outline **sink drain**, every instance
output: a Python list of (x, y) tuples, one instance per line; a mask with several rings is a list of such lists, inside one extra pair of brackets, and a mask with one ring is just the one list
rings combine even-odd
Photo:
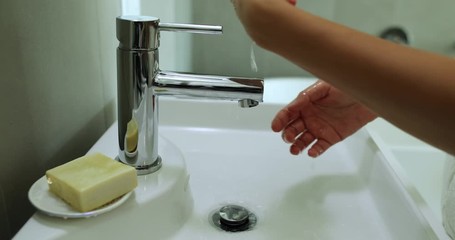
[(256, 225), (257, 219), (254, 213), (251, 212), (245, 208), (241, 206), (235, 205), (227, 205), (222, 207), (218, 210), (211, 214), (211, 219), (214, 226), (222, 230), (230, 232), (238, 232), (250, 230)]

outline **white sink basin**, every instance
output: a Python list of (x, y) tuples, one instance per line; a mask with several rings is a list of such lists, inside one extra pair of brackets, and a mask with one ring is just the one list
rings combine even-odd
[(266, 78), (264, 82), (264, 102), (269, 103), (286, 104), (294, 100), (297, 95), (303, 90), (310, 86), (318, 80), (310, 77), (306, 78), (286, 77), (274, 77), (272, 78)]
[[(173, 160), (163, 156), (163, 169), (156, 175), (145, 176), (139, 190), (123, 206), (93, 219), (65, 220), (49, 217), (36, 212), (14, 239), (100, 239), (104, 238), (119, 239), (187, 239), (411, 239), (439, 239), (443, 234), (433, 229), (386, 162), (378, 148), (365, 131), (361, 131), (342, 143), (337, 145), (316, 160), (305, 156), (291, 156), (288, 152), (288, 146), (281, 141), (280, 135), (269, 130), (270, 121), (281, 106), (264, 104), (252, 109), (240, 109), (235, 103), (173, 100), (160, 99), (160, 134), (174, 143), (183, 153), (189, 175), (189, 189), (186, 185), (186, 176), (177, 164), (166, 171), (166, 165), (172, 165)], [(230, 233), (217, 229), (210, 222), (210, 214), (226, 204), (240, 205), (254, 212), (258, 219), (255, 227), (250, 231)], [(90, 151), (100, 151), (112, 156), (117, 151), (116, 124), (108, 131)], [(170, 176), (176, 176), (176, 182), (165, 191), (161, 201), (155, 200), (164, 186), (158, 183), (172, 180), (159, 178), (163, 172), (175, 170), (179, 173)], [(147, 192), (140, 189), (155, 189), (156, 197), (147, 197)], [(181, 210), (169, 208), (169, 202)]]
[(407, 189), (414, 202), (418, 203), (421, 211), (427, 220), (437, 232), (444, 232), (441, 222), (442, 222), (441, 202), (445, 162), (448, 155), (442, 151), (431, 146), (405, 133), (381, 119), (378, 119), (368, 127), (368, 131), (371, 137), (375, 142), (387, 160), (389, 164), (400, 179), (400, 181)]

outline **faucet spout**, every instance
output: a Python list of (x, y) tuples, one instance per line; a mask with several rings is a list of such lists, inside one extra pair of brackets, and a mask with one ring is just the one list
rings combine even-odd
[(254, 107), (260, 104), (259, 103), (259, 102), (255, 100), (249, 99), (242, 99), (238, 101), (240, 107), (243, 108), (249, 108)]
[(263, 97), (264, 85), (262, 79), (254, 78), (245, 78), (224, 76), (191, 74), (187, 73), (181, 73), (165, 71), (160, 71), (158, 74), (154, 83), (155, 95), (167, 95), (178, 96), (188, 98), (194, 98), (213, 99), (239, 101), (247, 99), (257, 102), (263, 102)]

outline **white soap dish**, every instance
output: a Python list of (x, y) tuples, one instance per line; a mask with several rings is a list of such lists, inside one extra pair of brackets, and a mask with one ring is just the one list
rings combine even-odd
[(116, 208), (125, 202), (131, 195), (133, 191), (128, 193), (97, 209), (92, 211), (86, 212), (79, 212), (66, 203), (56, 195), (49, 191), (47, 180), (45, 175), (35, 182), (29, 190), (28, 195), (29, 199), (34, 206), (40, 211), (50, 216), (56, 217), (67, 218), (84, 218), (93, 217), (107, 212), (112, 210)]

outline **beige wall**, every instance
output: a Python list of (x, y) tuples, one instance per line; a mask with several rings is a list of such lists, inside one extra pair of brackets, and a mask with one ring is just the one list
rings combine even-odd
[(2, 155), (0, 159), (0, 239), (9, 239), (25, 222), (35, 210), (28, 201), (27, 192), (32, 183), (44, 174), (45, 170), (84, 154), (93, 143), (115, 119), (115, 91), (116, 87), (115, 50), (116, 46), (114, 17), (120, 14), (120, 5), (118, 1), (100, 0), (68, 0), (64, 1), (52, 0), (45, 1), (3, 0), (0, 4), (0, 126), (1, 131), (0, 148)]

